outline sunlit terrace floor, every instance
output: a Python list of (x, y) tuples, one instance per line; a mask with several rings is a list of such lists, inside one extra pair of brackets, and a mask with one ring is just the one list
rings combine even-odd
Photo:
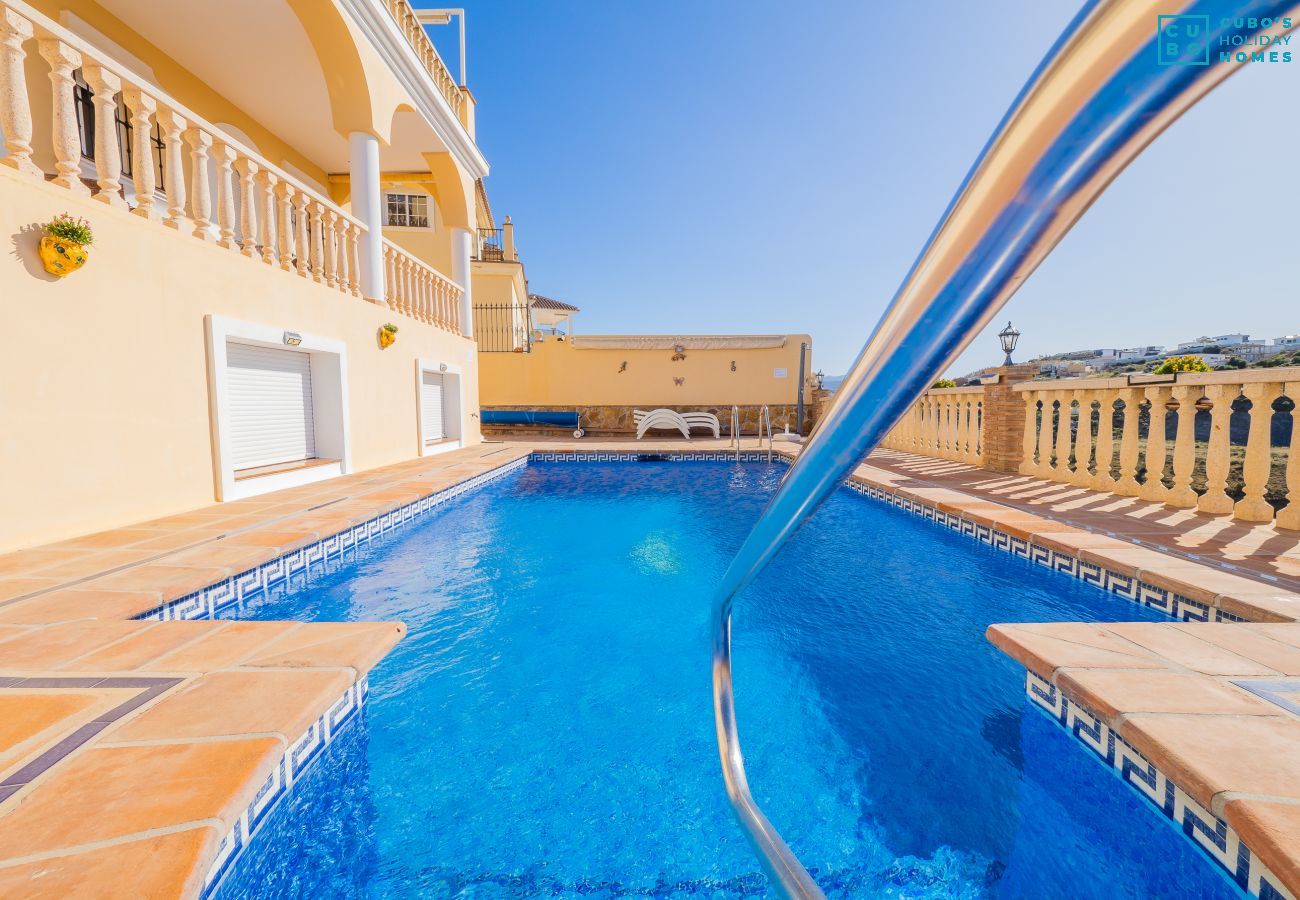
[(892, 483), (952, 488), (971, 495), (1097, 533), (1106, 534), (1184, 558), (1200, 561), (1300, 592), (1300, 532), (1277, 529), (1271, 524), (1240, 523), (1229, 516), (1210, 516), (1191, 509), (1176, 509), (1162, 504), (1019, 475), (994, 473), (963, 463), (940, 460), (892, 450), (880, 450), (870, 457), (871, 466), (889, 474)]
[[(219, 844), (288, 746), (385, 655), (403, 633), (401, 625), (208, 621), (149, 623), (130, 618), (538, 450), (637, 451), (726, 450), (728, 440), (565, 440), (521, 436), (232, 503), (222, 504), (0, 556), (0, 896), (68, 896), (87, 884), (103, 888), (97, 895), (189, 896), (198, 890)], [(1293, 539), (1281, 534), (1143, 504), (961, 466), (884, 451), (856, 470), (857, 479), (1046, 546), (1095, 560), (1265, 625), (1176, 624), (995, 626), (989, 634), (1001, 649), (1099, 712), (1182, 787), (1232, 824), (1292, 890), (1300, 892), (1300, 776), (1293, 748), (1300, 745), (1300, 717), (1234, 683), (1239, 678), (1300, 678), (1300, 623), (1300, 595), (1287, 590), (1300, 579)]]

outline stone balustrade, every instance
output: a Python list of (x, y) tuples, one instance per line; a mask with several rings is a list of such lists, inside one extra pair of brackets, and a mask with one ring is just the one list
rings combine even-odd
[[(1280, 368), (1124, 378), (1104, 378), (1025, 383), (1016, 387), (1027, 405), (1020, 472), (1026, 475), (1234, 518), (1246, 522), (1275, 522), (1278, 527), (1300, 529), (1300, 461), (1300, 428), (1295, 420), (1295, 399), (1300, 397), (1300, 368)], [(1283, 496), (1292, 501), (1279, 512), (1274, 512)]]
[[(94, 199), (257, 260), (359, 297), (357, 248), (364, 226), (324, 196), (244, 146), (99, 50), (22, 3), (0, 0), (0, 123), (7, 151), (0, 164), (39, 179), (47, 175), (34, 161), (34, 121), (48, 123), (54, 166), (51, 181), (73, 193), (92, 195)], [(95, 189), (83, 181), (81, 140), (74, 91), (78, 71), (93, 95)], [(31, 47), (48, 63), (52, 105), (49, 116), (33, 116), (33, 102), (47, 93), (29, 89), (24, 63)], [(132, 192), (124, 190), (123, 152), (116, 123), (118, 95), (129, 113)], [(317, 255), (306, 250), (318, 242), (328, 249)]]
[(384, 0), (384, 4), (414, 52), (457, 117), (467, 128), (465, 95), (445, 65), (408, 0)]
[[(267, 160), (111, 58), (19, 0), (0, 0), (0, 124), (6, 153), (0, 164), (37, 179), (46, 179), (72, 193), (84, 195), (230, 251), (356, 297), (362, 297), (360, 274), (365, 225), (322, 193)], [(391, 246), (385, 250), (385, 272), (402, 273), (403, 282), (387, 286), (384, 299), (397, 310), (459, 334), (459, 310), (447, 299), (462, 290), (435, 270)], [(83, 175), (82, 138), (75, 99), (79, 76), (92, 93), (94, 134), (85, 136), (94, 149), (94, 188)], [(34, 90), (27, 82), (26, 58), (33, 49), (48, 65), (52, 91)], [(38, 136), (52, 151), (53, 171), (47, 173), (36, 161), (45, 156), (33, 123), (43, 123), (49, 132)], [(119, 95), (130, 124), (128, 147), (119, 136)], [(129, 191), (122, 161), (129, 154)], [(53, 103), (47, 114), (33, 104)]]
[(1254, 523), (1274, 523), (1276, 527), (1300, 530), (1300, 425), (1295, 412), (1300, 396), (1300, 367), (1152, 376), (1035, 381), (1014, 379), (1025, 367), (1013, 367), (987, 385), (927, 391), (881, 443), (882, 447), (1024, 475)]
[(950, 460), (980, 465), (983, 458), (983, 416), (984, 386), (950, 388), (932, 388), (921, 397), (881, 442), (882, 447)]
[(386, 300), (391, 308), (416, 319), (455, 333), (461, 333), (461, 299), (463, 292), (462, 287), (385, 238), (384, 253)]

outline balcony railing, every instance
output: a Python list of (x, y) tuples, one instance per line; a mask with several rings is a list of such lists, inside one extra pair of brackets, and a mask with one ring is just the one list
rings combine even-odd
[(408, 0), (383, 0), (385, 5), (410, 45), (457, 117), (464, 123), (462, 107), (465, 101), (462, 91), (442, 60)]
[(481, 228), (477, 230), (477, 237), (474, 255), (474, 260), (500, 262), (505, 260), (505, 255), (503, 239), (503, 229), (499, 228), (492, 229)]
[[(358, 247), (365, 227), (332, 201), (252, 151), (110, 57), (20, 1), (0, 0), (0, 122), (8, 155), (0, 163), (40, 179), (50, 175), (53, 184), (117, 207), (130, 208), (136, 215), (358, 297)], [(52, 102), (51, 115), (34, 117), (48, 132), (38, 136), (52, 148), (56, 172), (46, 174), (33, 162), (33, 101)], [(30, 47), (48, 63), (52, 89), (29, 90), (23, 62)], [(95, 174), (93, 191), (82, 177), (83, 146), (91, 152)], [(130, 142), (131, 204), (124, 188), (124, 135)], [(129, 114), (130, 130), (119, 127), (118, 95)], [(155, 133), (161, 135), (162, 153), (155, 153)], [(95, 115), (86, 115), (85, 101), (93, 105)], [(94, 134), (82, 134), (83, 122)]]
[(532, 327), (529, 308), (521, 304), (476, 304), (473, 309), (473, 331), (479, 352), (528, 352), (531, 348)]
[[(19, 0), (0, 0), (0, 125), (7, 153), (0, 164), (116, 207), (128, 208), (137, 216), (360, 298), (360, 245), (367, 228), (332, 200), (257, 154), (121, 64)], [(399, 312), (460, 334), (459, 285), (392, 245), (385, 247), (386, 300)], [(33, 49), (48, 63), (52, 90), (41, 85), (34, 92), (26, 82), (25, 57)], [(33, 160), (33, 140), (37, 137), (52, 149), (55, 172), (45, 173)], [(48, 116), (33, 108), (36, 101), (52, 104)], [(83, 179), (83, 163), (94, 167), (95, 179)], [(42, 134), (34, 134), (34, 122), (40, 123)]]
[(391, 308), (411, 317), (457, 334), (461, 333), (460, 303), (463, 289), (438, 271), (385, 238), (384, 248), (386, 300)]

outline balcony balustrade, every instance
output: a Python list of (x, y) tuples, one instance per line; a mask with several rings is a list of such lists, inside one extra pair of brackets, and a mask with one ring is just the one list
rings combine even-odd
[[(6, 153), (0, 164), (136, 215), (355, 297), (361, 297), (359, 253), (366, 227), (346, 210), (187, 108), (110, 57), (18, 0), (0, 0), (0, 122)], [(388, 244), (384, 251), (385, 272), (391, 277), (384, 298), (396, 311), (458, 333), (460, 287), (402, 250)], [(35, 93), (27, 83), (25, 60), (32, 49), (48, 63), (53, 103), (49, 116), (33, 115)], [(34, 122), (49, 130), (38, 137), (52, 149), (54, 172), (44, 172), (34, 161)], [(82, 176), (84, 157), (94, 160), (93, 188)]]
[(457, 334), (462, 333), (460, 307), (463, 291), (461, 287), (433, 268), (385, 239), (384, 248), (386, 299), (389, 306), (405, 315)]
[(459, 120), (467, 127), (465, 95), (445, 65), (408, 0), (383, 0), (384, 4), (414, 52)]

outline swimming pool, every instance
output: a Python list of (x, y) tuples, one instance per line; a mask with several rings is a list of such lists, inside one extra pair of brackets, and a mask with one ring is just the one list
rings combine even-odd
[[(370, 676), (370, 697), (362, 723), (330, 746), (317, 769), (281, 805), (221, 889), (220, 896), (763, 896), (767, 885), (729, 810), (718, 773), (708, 673), (710, 591), (781, 475), (782, 467), (754, 463), (652, 461), (636, 463), (532, 463), (328, 565), (305, 582), (282, 585), (227, 615), (259, 619), (404, 620), (410, 634)], [(841, 489), (746, 592), (736, 611), (735, 660), (738, 713), (754, 796), (830, 896), (965, 897), (1235, 897), (1238, 891), (1182, 837), (1024, 699), (1022, 670), (983, 641), (984, 628), (994, 621), (1158, 619), (1154, 612), (854, 493)]]

